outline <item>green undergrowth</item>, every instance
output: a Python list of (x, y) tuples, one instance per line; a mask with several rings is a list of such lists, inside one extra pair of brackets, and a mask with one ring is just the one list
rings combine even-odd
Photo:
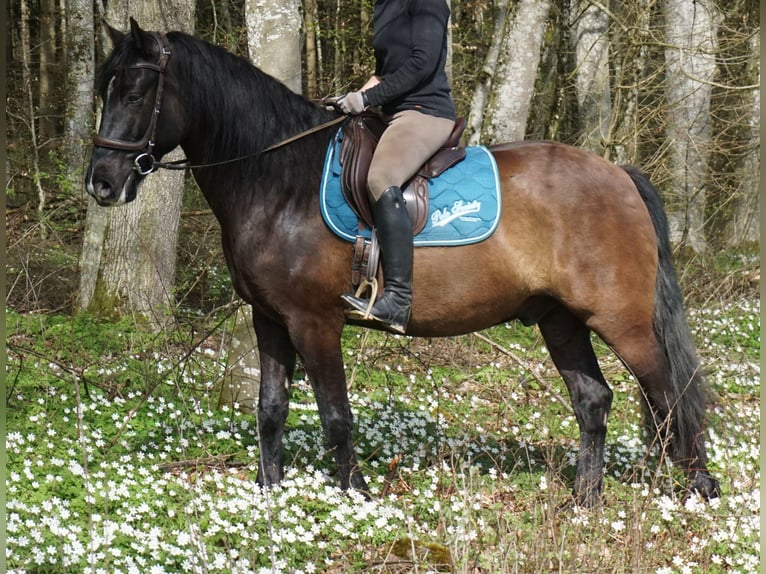
[(130, 320), (105, 321), (86, 316), (7, 313), (7, 558), (10, 572), (226, 572), (673, 572), (757, 572), (760, 563), (759, 534), (760, 302), (740, 299), (689, 310), (690, 322), (716, 398), (707, 429), (711, 471), (721, 480), (723, 496), (711, 504), (681, 496), (682, 477), (658, 451), (644, 447), (637, 384), (603, 345), (597, 345), (602, 367), (615, 392), (607, 442), (603, 508), (589, 511), (569, 505), (580, 434), (566, 393), (537, 330), (514, 323), (456, 339), (417, 340), (351, 328), (344, 332), (343, 351), (355, 424), (356, 451), (371, 491), (371, 499), (338, 490), (333, 458), (326, 450), (310, 384), (299, 365), (293, 383), (285, 443), (286, 478), (280, 487), (264, 491), (256, 485), (258, 441), (254, 416), (217, 404), (226, 369), (226, 350), (202, 329), (180, 325), (161, 334), (147, 332)]

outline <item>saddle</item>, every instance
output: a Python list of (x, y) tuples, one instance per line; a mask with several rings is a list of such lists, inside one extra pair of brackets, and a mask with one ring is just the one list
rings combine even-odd
[[(359, 218), (367, 227), (373, 228), (374, 224), (367, 186), (367, 178), (371, 161), (378, 142), (387, 125), (380, 114), (368, 111), (361, 114), (353, 116), (344, 124), (340, 154), (341, 174), (341, 188), (346, 201)], [(402, 188), (406, 208), (410, 218), (414, 236), (426, 226), (429, 209), (428, 179), (432, 179), (465, 158), (467, 152), (460, 145), (460, 138), (466, 126), (466, 118), (458, 118), (446, 144), (431, 157)]]
[[(351, 277), (356, 296), (360, 296), (365, 289), (370, 288), (372, 301), (384, 279), (380, 270), (379, 251), (367, 186), (367, 178), (373, 154), (381, 136), (387, 127), (387, 123), (379, 113), (368, 111), (350, 117), (344, 124), (339, 160), (342, 167), (341, 176), (341, 189), (346, 202), (359, 219), (359, 229), (366, 227), (372, 230), (370, 240), (357, 233), (354, 248)], [(466, 157), (466, 150), (460, 146), (460, 138), (466, 126), (466, 118), (458, 118), (452, 132), (445, 145), (433, 155), (403, 187), (403, 197), (413, 230), (413, 235), (420, 233), (427, 223), (429, 210), (429, 192), (428, 179), (433, 179)]]

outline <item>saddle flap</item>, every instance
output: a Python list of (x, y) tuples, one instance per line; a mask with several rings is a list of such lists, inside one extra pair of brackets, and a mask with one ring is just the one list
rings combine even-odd
[(465, 148), (444, 148), (435, 153), (418, 173), (425, 178), (431, 179), (435, 178), (448, 169), (463, 160), (466, 156), (466, 152)]
[(452, 131), (445, 145), (430, 158), (419, 171), (419, 174), (426, 178), (433, 179), (451, 167), (463, 160), (466, 156), (465, 148), (460, 147), (460, 140), (467, 124), (465, 117), (458, 117)]
[(348, 204), (361, 220), (370, 227), (374, 226), (372, 212), (367, 191), (367, 177), (373, 154), (386, 125), (379, 115), (372, 113), (363, 113), (349, 118), (344, 125), (344, 135), (341, 146), (340, 155), (340, 163), (342, 167), (341, 178), (341, 188)]
[[(341, 165), (341, 190), (349, 206), (361, 221), (370, 228), (374, 227), (373, 215), (367, 190), (367, 177), (374, 152), (379, 140), (387, 125), (381, 116), (374, 112), (365, 112), (351, 117), (344, 123), (339, 161)], [(464, 148), (459, 147), (461, 137), (466, 125), (466, 118), (458, 118), (445, 146), (433, 155), (411, 180), (405, 183), (403, 194), (407, 211), (410, 216), (414, 235), (420, 233), (427, 223), (429, 204), (428, 180), (436, 177), (465, 158), (466, 152)]]
[(429, 203), (429, 188), (427, 179), (418, 174), (409, 181), (402, 193), (405, 204), (411, 223), (413, 235), (418, 235), (424, 228), (428, 221)]

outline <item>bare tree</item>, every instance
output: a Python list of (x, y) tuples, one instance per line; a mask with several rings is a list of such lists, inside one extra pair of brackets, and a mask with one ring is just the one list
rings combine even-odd
[(572, 20), (570, 32), (575, 56), (576, 73), (575, 78), (576, 96), (578, 107), (577, 119), (580, 135), (577, 143), (583, 147), (599, 153), (610, 138), (611, 95), (609, 77), (609, 39), (608, 35), (609, 15), (603, 5), (586, 0), (571, 0), (570, 11)]
[(706, 247), (704, 228), (705, 220), (707, 166), (710, 154), (711, 122), (710, 109), (712, 84), (716, 70), (716, 57), (718, 13), (713, 0), (663, 0), (662, 4), (665, 21), (666, 46), (665, 53), (667, 96), (667, 132), (672, 191), (670, 221), (673, 241), (686, 243), (696, 252), (703, 252)]
[(40, 115), (39, 119), (38, 136), (41, 143), (46, 149), (50, 149), (54, 139), (57, 135), (56, 119), (59, 107), (56, 96), (58, 61), (57, 38), (57, 11), (56, 0), (39, 0), (39, 14), (37, 19), (39, 27), (39, 68), (38, 79)]
[(741, 176), (741, 193), (736, 197), (733, 215), (726, 236), (726, 244), (734, 247), (747, 243), (759, 244), (760, 240), (760, 96), (760, 35), (757, 31), (750, 38), (750, 63), (751, 73), (747, 75), (754, 81), (745, 93), (744, 101), (745, 105), (744, 114), (747, 124), (747, 148), (739, 172)]
[(488, 102), (493, 79), (498, 65), (500, 51), (504, 38), (503, 33), (508, 12), (508, 0), (498, 0), (495, 4), (494, 18), (495, 26), (491, 44), (484, 63), (481, 74), (481, 80), (474, 91), (467, 123), (467, 127), (469, 135), (468, 144), (473, 145), (480, 143), (485, 110)]
[(299, 10), (299, 0), (246, 0), (245, 4), (249, 52), (250, 58), (255, 65), (281, 81), (295, 92), (301, 93), (300, 34), (301, 20)]
[(484, 131), (487, 141), (492, 143), (497, 142), (523, 139), (525, 135), (529, 108), (534, 89), (540, 56), (540, 49), (546, 22), (551, 5), (551, 0), (519, 0), (515, 7), (515, 15), (506, 21), (505, 31), (502, 36), (503, 41), (491, 90), (490, 100), (484, 122)]
[(609, 140), (604, 155), (613, 161), (621, 164), (638, 162), (639, 156), (639, 149), (643, 131), (642, 124), (646, 119), (641, 112), (642, 92), (650, 57), (648, 48), (652, 7), (654, 0), (635, 0), (631, 2), (620, 2), (615, 13), (611, 18), (610, 47), (610, 65), (614, 79), (610, 90), (612, 103), (611, 124), (609, 130)]
[(308, 96), (315, 97), (319, 96), (319, 73), (321, 57), (321, 50), (319, 20), (318, 7), (317, 0), (304, 0), (304, 17), (306, 72), (307, 89), (306, 91)]
[(67, 165), (68, 177), (73, 189), (77, 189), (82, 183), (82, 158), (86, 156), (86, 147), (94, 126), (93, 102), (95, 69), (94, 38), (94, 17), (91, 0), (66, 0), (67, 58), (68, 88), (69, 97), (67, 105), (65, 128), (64, 156), (68, 158)]

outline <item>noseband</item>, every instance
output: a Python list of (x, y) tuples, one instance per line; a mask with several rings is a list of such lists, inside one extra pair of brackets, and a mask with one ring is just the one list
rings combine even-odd
[(141, 151), (134, 160), (133, 169), (141, 175), (147, 175), (153, 172), (155, 168), (155, 159), (152, 154), (155, 144), (156, 133), (163, 95), (166, 64), (171, 53), (168, 41), (164, 33), (158, 32), (156, 36), (160, 45), (160, 59), (157, 65), (145, 62), (134, 64), (130, 69), (146, 69), (158, 72), (158, 80), (155, 100), (151, 118), (144, 136), (138, 141), (134, 142), (104, 137), (98, 134), (93, 136), (92, 140), (95, 146), (124, 151)]

